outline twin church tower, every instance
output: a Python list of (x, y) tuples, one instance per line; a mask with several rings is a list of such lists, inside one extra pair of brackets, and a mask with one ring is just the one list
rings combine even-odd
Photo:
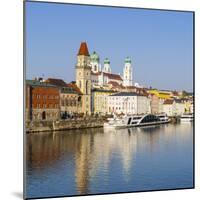
[(76, 85), (78, 86), (82, 93), (82, 112), (85, 113), (90, 114), (91, 112), (91, 90), (97, 86), (102, 86), (115, 82), (115, 84), (117, 84), (125, 86), (133, 86), (133, 75), (131, 63), (131, 60), (128, 56), (125, 60), (125, 63), (123, 71), (123, 76), (118, 75), (120, 74), (115, 74), (111, 72), (110, 62), (108, 58), (107, 57), (104, 61), (103, 69), (101, 69), (100, 59), (97, 53), (93, 52), (90, 56), (86, 42), (82, 42), (80, 46), (79, 51), (77, 56), (76, 73)]

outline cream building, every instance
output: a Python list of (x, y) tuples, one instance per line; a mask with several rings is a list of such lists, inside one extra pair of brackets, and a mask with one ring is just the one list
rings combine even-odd
[(97, 89), (93, 89), (92, 92), (92, 112), (95, 113), (102, 114), (106, 114), (108, 111), (108, 102), (107, 98), (108, 96), (113, 94), (114, 92), (113, 90)]

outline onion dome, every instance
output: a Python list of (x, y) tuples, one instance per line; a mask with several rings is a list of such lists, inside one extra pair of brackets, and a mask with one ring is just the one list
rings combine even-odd
[(105, 64), (110, 64), (110, 62), (108, 58), (105, 58), (104, 63)]
[(94, 61), (99, 62), (100, 59), (97, 53), (94, 51), (90, 56), (91, 61), (96, 62)]
[(126, 63), (131, 63), (131, 61), (130, 57), (126, 57), (125, 62)]

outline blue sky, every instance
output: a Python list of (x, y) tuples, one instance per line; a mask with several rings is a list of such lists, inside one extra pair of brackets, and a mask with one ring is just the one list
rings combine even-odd
[(175, 12), (154, 10), (88, 6), (64, 4), (26, 2), (26, 78), (31, 79), (38, 76), (61, 78), (67, 82), (75, 80), (75, 71), (76, 57), (81, 41), (87, 41), (90, 54), (95, 50), (100, 56), (101, 65), (106, 57), (110, 58), (112, 72), (122, 74), (125, 56), (130, 56), (132, 60), (134, 81), (147, 87), (151, 86), (161, 89), (171, 89), (193, 91), (193, 15), (189, 12)]

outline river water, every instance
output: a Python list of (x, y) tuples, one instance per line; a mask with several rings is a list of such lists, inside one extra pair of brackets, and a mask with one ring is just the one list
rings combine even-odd
[(166, 189), (183, 188), (189, 188), (193, 187), (193, 123), (182, 123), (180, 124), (170, 124), (152, 127), (135, 128), (105, 131), (101, 128), (76, 130), (33, 134), (27, 134), (26, 161), (26, 197), (29, 198), (78, 195), (138, 191)]

